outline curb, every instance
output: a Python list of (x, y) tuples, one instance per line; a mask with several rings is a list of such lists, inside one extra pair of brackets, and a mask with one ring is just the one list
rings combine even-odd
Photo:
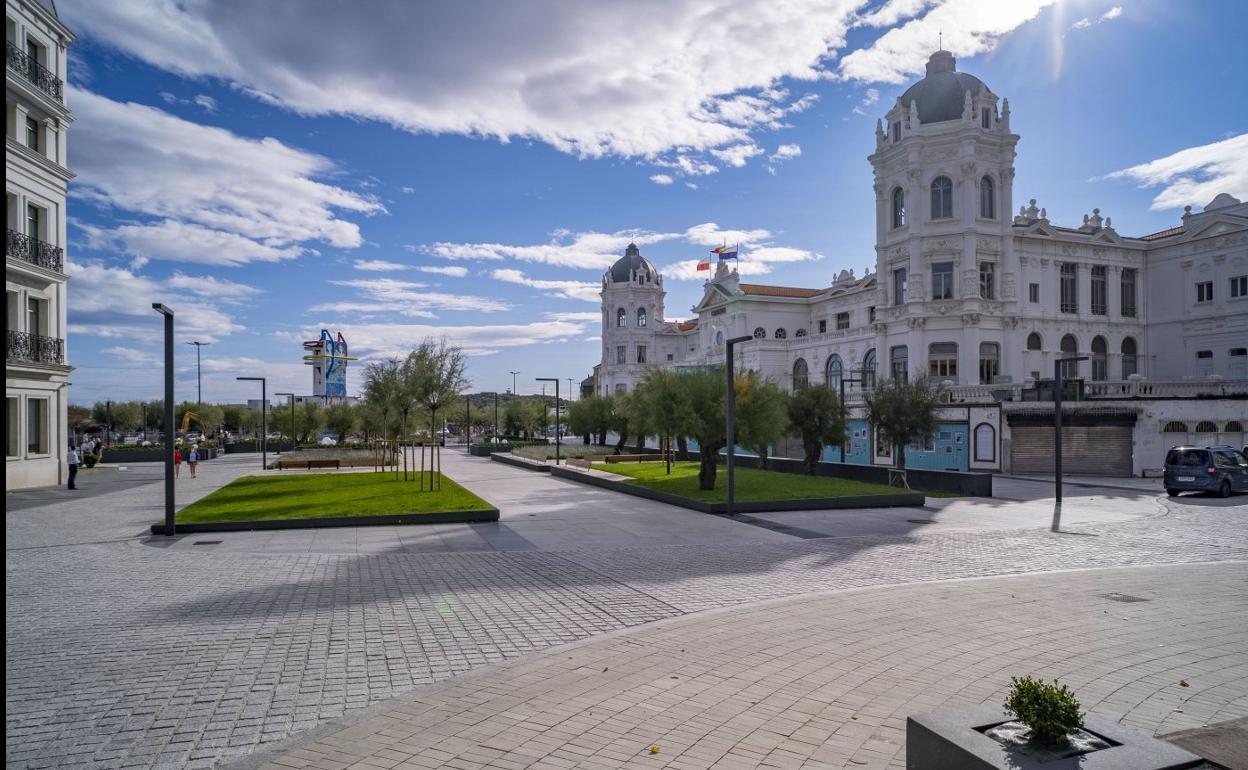
[[(448, 512), (391, 514), (353, 517), (332, 517), (309, 519), (267, 520), (210, 523), (175, 524), (175, 533), (180, 534), (214, 532), (228, 532), (262, 530), (307, 529), (341, 527), (491, 522), (499, 521), (499, 510), (495, 508)], [(152, 524), (150, 530), (152, 534), (167, 534), (165, 524)]]

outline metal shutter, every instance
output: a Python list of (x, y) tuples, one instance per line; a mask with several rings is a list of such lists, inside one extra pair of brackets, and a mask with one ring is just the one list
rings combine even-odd
[[(1063, 469), (1066, 474), (1128, 477), (1132, 475), (1133, 426), (1123, 425), (1104, 426), (1063, 426)], [(1054, 429), (1050, 426), (1016, 426), (1011, 429), (1011, 449), (1012, 473), (1054, 474)]]

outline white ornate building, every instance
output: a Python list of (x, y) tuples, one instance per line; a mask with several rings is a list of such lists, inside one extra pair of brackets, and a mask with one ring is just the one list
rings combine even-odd
[[(952, 53), (938, 50), (927, 63), (927, 75), (904, 93), (876, 128), (876, 150), (869, 158), (874, 171), (877, 240), (875, 270), (859, 278), (844, 270), (827, 288), (809, 289), (744, 283), (721, 262), (687, 323), (665, 322), (662, 277), (634, 245), (603, 277), (603, 358), (597, 372), (598, 393), (627, 391), (652, 367), (722, 363), (725, 338), (749, 335), (755, 341), (739, 346), (738, 366), (759, 371), (791, 388), (809, 382), (846, 383), (850, 404), (874, 378), (929, 375), (951, 384), (947, 431), (907, 456), (910, 467), (1043, 471), (1052, 456), (1052, 406), (1035, 402), (1037, 380), (1052, 379), (1055, 359), (1077, 355), (1090, 359), (1068, 368), (1066, 376), (1084, 379), (1087, 400), (1072, 406), (1072, 466), (1107, 473), (1139, 473), (1159, 465), (1158, 447), (1186, 441), (1244, 444), (1248, 407), (1248, 204), (1220, 194), (1198, 213), (1188, 208), (1178, 226), (1141, 237), (1119, 234), (1096, 209), (1076, 228), (1054, 225), (1033, 199), (1013, 216), (1014, 152), (1020, 136), (1012, 132), (1009, 105), (976, 77), (957, 71)], [(890, 464), (893, 452), (875, 441), (864, 422), (853, 427), (846, 460)], [(1181, 398), (1200, 394), (1201, 408)]]
[(52, 0), (6, 0), (6, 490), (63, 483), (66, 477), (65, 448), (68, 374), (65, 340), (67, 319), (65, 262), (67, 185), (72, 175), (67, 167), (65, 138), (72, 117), (63, 100), (67, 49), (74, 36), (58, 19)]

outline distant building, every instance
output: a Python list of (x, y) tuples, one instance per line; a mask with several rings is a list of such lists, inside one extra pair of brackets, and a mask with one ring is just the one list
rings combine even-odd
[(75, 35), (61, 23), (51, 0), (6, 0), (6, 399), (6, 490), (61, 484), (67, 476), (66, 449), (69, 366), (65, 340), (67, 327), (65, 254), (67, 185), (73, 174), (67, 169), (66, 136), (72, 117), (63, 99), (68, 47)]
[[(1131, 474), (1160, 465), (1162, 445), (1185, 442), (1245, 444), (1248, 403), (1248, 203), (1219, 194), (1200, 213), (1187, 208), (1178, 226), (1144, 236), (1124, 236), (1096, 209), (1077, 227), (1055, 226), (1033, 199), (1012, 216), (1015, 148), (1021, 137), (1011, 131), (1009, 106), (976, 77), (957, 71), (952, 53), (938, 50), (927, 63), (927, 76), (909, 88), (876, 127), (876, 150), (871, 156), (877, 214), (875, 268), (861, 276), (843, 270), (826, 288), (799, 288), (747, 283), (720, 261), (689, 321), (665, 321), (663, 277), (633, 244), (602, 278), (602, 360), (596, 371), (597, 393), (628, 392), (653, 368), (721, 364), (727, 338), (749, 335), (753, 341), (737, 347), (739, 367), (756, 370), (793, 390), (812, 383), (845, 384), (851, 406), (879, 379), (929, 376), (950, 384), (951, 403), (945, 428), (927, 446), (908, 449), (908, 467), (1044, 472), (1052, 463), (1052, 407), (1022, 402), (1042, 391), (1037, 382), (1053, 377), (1055, 359), (1079, 355), (1090, 360), (1066, 367), (1065, 376), (1084, 380), (1089, 402), (1075, 405), (1069, 435), (1076, 438), (1067, 467), (1092, 472)], [(895, 458), (860, 417), (851, 422), (851, 440), (827, 457), (888, 466)]]
[(347, 397), (346, 380), (348, 362), (356, 359), (349, 357), (347, 342), (340, 332), (335, 336), (323, 328), (318, 339), (303, 342), (306, 353), (303, 360), (312, 367), (312, 395), (326, 404), (340, 402)]

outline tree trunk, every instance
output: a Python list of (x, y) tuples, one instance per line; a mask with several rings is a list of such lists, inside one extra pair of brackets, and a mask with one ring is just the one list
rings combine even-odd
[(597, 444), (600, 446), (607, 446), (607, 430), (603, 429), (599, 431)]
[(766, 445), (753, 448), (758, 456), (760, 469), (765, 471), (769, 470), (769, 461), (768, 448)]
[(618, 441), (615, 447), (615, 454), (622, 454), (626, 444), (626, 430), (620, 433)]
[(817, 466), (822, 452), (822, 444), (816, 440), (803, 439), (803, 443), (805, 456), (805, 463), (808, 475), (815, 475)]
[(678, 459), (685, 461), (689, 460), (688, 444), (687, 437), (683, 435), (676, 436), (677, 454)]
[(906, 467), (905, 448), (905, 444), (894, 444), (897, 448), (897, 464), (898, 470), (904, 471)]
[(705, 491), (714, 490), (717, 471), (716, 463), (719, 447), (709, 447), (702, 445), (700, 449), (699, 489)]

